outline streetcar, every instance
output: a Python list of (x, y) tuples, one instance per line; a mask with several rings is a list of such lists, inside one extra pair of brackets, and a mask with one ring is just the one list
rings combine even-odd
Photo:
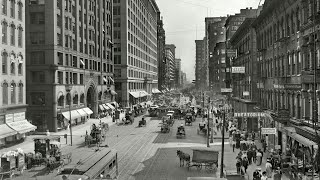
[(73, 153), (73, 155), (78, 157), (73, 157), (73, 161), (69, 164), (62, 168), (60, 174), (54, 179), (58, 180), (62, 180), (66, 179), (71, 180), (83, 180), (106, 179), (116, 179), (118, 176), (118, 162), (117, 151), (108, 147), (101, 147), (98, 149), (85, 149), (81, 148), (81, 152)]

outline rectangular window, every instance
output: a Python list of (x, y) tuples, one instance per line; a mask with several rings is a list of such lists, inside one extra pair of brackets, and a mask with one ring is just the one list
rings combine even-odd
[(78, 84), (78, 74), (77, 73), (73, 73), (73, 79), (72, 77), (73, 83), (74, 84)]
[(80, 74), (80, 84), (84, 84), (84, 75), (82, 74)]
[(77, 57), (75, 56), (73, 56), (73, 62), (72, 66), (77, 68), (78, 64), (77, 61)]
[(18, 28), (18, 47), (22, 47), (23, 45), (23, 38), (22, 40), (23, 36), (22, 38), (23, 34), (22, 30), (23, 32), (22, 28)]
[(2, 42), (3, 44), (7, 44), (7, 23), (2, 23)]
[(63, 72), (58, 71), (58, 80), (57, 78), (58, 82), (56, 83), (60, 84), (63, 84)]
[(34, 71), (32, 72), (31, 73), (31, 78), (33, 83), (45, 83), (45, 73), (42, 71)]
[(11, 0), (10, 3), (10, 16), (14, 18), (15, 16), (15, 0)]
[(15, 26), (13, 25), (11, 25), (11, 29), (10, 32), (11, 30), (10, 35), (10, 42), (13, 47), (15, 44)]
[(2, 13), (6, 15), (7, 15), (7, 0), (2, 0)]
[(45, 53), (42, 51), (34, 51), (36, 52), (32, 52), (30, 53), (31, 63), (33, 65), (41, 64), (45, 64)]

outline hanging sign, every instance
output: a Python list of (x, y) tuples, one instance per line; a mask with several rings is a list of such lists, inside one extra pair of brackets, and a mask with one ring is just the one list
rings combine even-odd
[(276, 134), (277, 133), (277, 129), (275, 128), (261, 128), (261, 134)]

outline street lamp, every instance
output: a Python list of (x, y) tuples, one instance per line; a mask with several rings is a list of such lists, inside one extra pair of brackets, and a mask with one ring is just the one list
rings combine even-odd
[(69, 124), (71, 125), (69, 125), (71, 142), (71, 147), (72, 145), (72, 129), (71, 114), (71, 101), (72, 103), (71, 98), (71, 93), (70, 93), (72, 89), (72, 85), (66, 85), (65, 87), (68, 94), (69, 92), (69, 100), (67, 98), (67, 101), (69, 101), (69, 122), (70, 122)]

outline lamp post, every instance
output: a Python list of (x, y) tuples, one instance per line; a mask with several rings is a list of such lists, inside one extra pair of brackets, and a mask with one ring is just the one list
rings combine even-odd
[(72, 89), (72, 85), (66, 85), (65, 87), (68, 94), (69, 92), (69, 101), (68, 99), (69, 103), (69, 120), (70, 124), (69, 122), (70, 126), (69, 124), (70, 133), (71, 147), (72, 145), (72, 129), (71, 114), (71, 93), (70, 93)]

